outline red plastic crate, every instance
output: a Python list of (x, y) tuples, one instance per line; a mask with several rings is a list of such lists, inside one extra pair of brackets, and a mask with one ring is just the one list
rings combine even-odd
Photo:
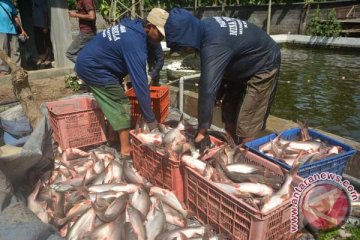
[[(136, 170), (138, 170), (142, 176), (148, 179), (151, 183), (155, 185), (175, 192), (175, 194), (180, 201), (184, 203), (183, 178), (183, 174), (180, 167), (180, 159), (175, 159), (166, 157), (165, 155), (159, 152), (155, 151), (150, 147), (146, 145), (144, 145), (142, 141), (136, 137), (134, 130), (130, 130), (130, 135), (132, 150), (133, 164)], [(211, 137), (211, 141), (216, 145), (222, 144), (221, 141)]]
[(47, 106), (49, 114), (49, 119), (53, 132), (53, 137), (56, 142), (58, 142), (61, 149), (72, 148), (77, 148), (89, 146), (106, 142), (105, 127), (105, 120), (103, 114), (97, 104), (95, 99), (84, 97), (86, 98), (79, 98), (55, 101), (47, 103)]
[[(164, 86), (151, 86), (150, 89), (150, 95), (152, 108), (156, 118), (158, 122), (162, 122), (165, 120), (169, 113), (169, 107), (170, 103), (169, 98), (169, 88)], [(137, 98), (136, 97), (135, 92), (133, 88), (132, 88), (126, 92), (126, 94), (129, 98), (131, 106), (131, 127), (134, 128), (138, 117), (139, 117), (141, 113)]]
[[(271, 240), (288, 239), (290, 236), (290, 218), (291, 204), (290, 199), (283, 203), (268, 214), (264, 214), (250, 205), (236, 197), (230, 195), (223, 191), (213, 184), (205, 179), (195, 171), (188, 167), (184, 167), (184, 191), (186, 207), (194, 212), (197, 219), (204, 224), (210, 224), (214, 226), (217, 231), (229, 234), (235, 240)], [(282, 171), (280, 167), (248, 151), (244, 154), (250, 163), (263, 166), (272, 171), (278, 175), (283, 176)], [(297, 176), (294, 183), (297, 184), (303, 179)]]

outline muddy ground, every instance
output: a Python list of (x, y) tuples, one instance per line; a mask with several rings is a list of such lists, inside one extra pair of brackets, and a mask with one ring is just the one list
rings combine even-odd
[[(36, 103), (40, 106), (44, 102), (56, 100), (63, 97), (78, 93), (70, 89), (65, 87), (64, 77), (53, 77), (51, 78), (46, 78), (42, 79), (30, 80), (29, 83), (35, 99)], [(11, 80), (0, 79), (0, 104), (4, 103), (9, 101), (16, 100), (16, 98), (13, 92), (12, 87)]]

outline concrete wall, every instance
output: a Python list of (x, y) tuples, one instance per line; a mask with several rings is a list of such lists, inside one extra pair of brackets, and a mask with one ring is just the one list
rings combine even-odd
[[(271, 28), (271, 34), (285, 34), (289, 33), (296, 34), (303, 34), (303, 22), (305, 18), (305, 12), (304, 3), (293, 3), (295, 4), (272, 5)], [(195, 14), (200, 18), (205, 18), (211, 16), (226, 16), (238, 18), (249, 21), (266, 30), (268, 5), (263, 5), (261, 6), (231, 6), (223, 8), (221, 7), (200, 7)], [(322, 14), (325, 18), (327, 12), (333, 8), (350, 6), (359, 4), (359, 1), (335, 1), (337, 2), (315, 3), (311, 4), (311, 8), (309, 14), (306, 19), (307, 24), (309, 21), (311, 16), (315, 11), (319, 5)], [(343, 15), (346, 13), (339, 12), (339, 14)], [(187, 9), (191, 11), (193, 9)]]

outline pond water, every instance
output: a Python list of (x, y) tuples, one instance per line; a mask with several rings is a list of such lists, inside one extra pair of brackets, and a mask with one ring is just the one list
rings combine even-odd
[[(278, 88), (276, 97), (271, 112), (271, 114), (277, 117), (294, 121), (298, 120), (303, 121), (308, 120), (310, 126), (350, 139), (360, 142), (360, 51), (356, 49), (351, 50), (327, 49), (323, 48), (319, 49), (300, 47), (295, 47), (281, 46), (282, 58), (282, 62)], [(166, 65), (175, 59), (166, 57), (165, 65), (161, 74), (161, 78), (165, 83), (167, 79), (166, 72)], [(185, 89), (197, 92), (196, 82), (192, 81), (185, 84)], [(178, 82), (173, 85), (178, 87)]]

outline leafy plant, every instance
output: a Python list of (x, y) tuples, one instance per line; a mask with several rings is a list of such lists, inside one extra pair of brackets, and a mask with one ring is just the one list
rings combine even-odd
[(78, 78), (77, 77), (72, 75), (67, 75), (69, 76), (65, 76), (65, 87), (68, 88), (69, 88), (76, 92), (79, 91), (81, 86), (80, 85), (78, 81)]
[(336, 17), (336, 13), (335, 9), (333, 9), (327, 13), (326, 20), (323, 20), (321, 16), (321, 12), (319, 7), (318, 5), (314, 15), (311, 17), (310, 22), (307, 28), (306, 33), (308, 35), (315, 36), (334, 37), (338, 37), (340, 34), (341, 26), (339, 22)]
[(76, 9), (76, 0), (67, 0), (68, 9), (72, 10)]

